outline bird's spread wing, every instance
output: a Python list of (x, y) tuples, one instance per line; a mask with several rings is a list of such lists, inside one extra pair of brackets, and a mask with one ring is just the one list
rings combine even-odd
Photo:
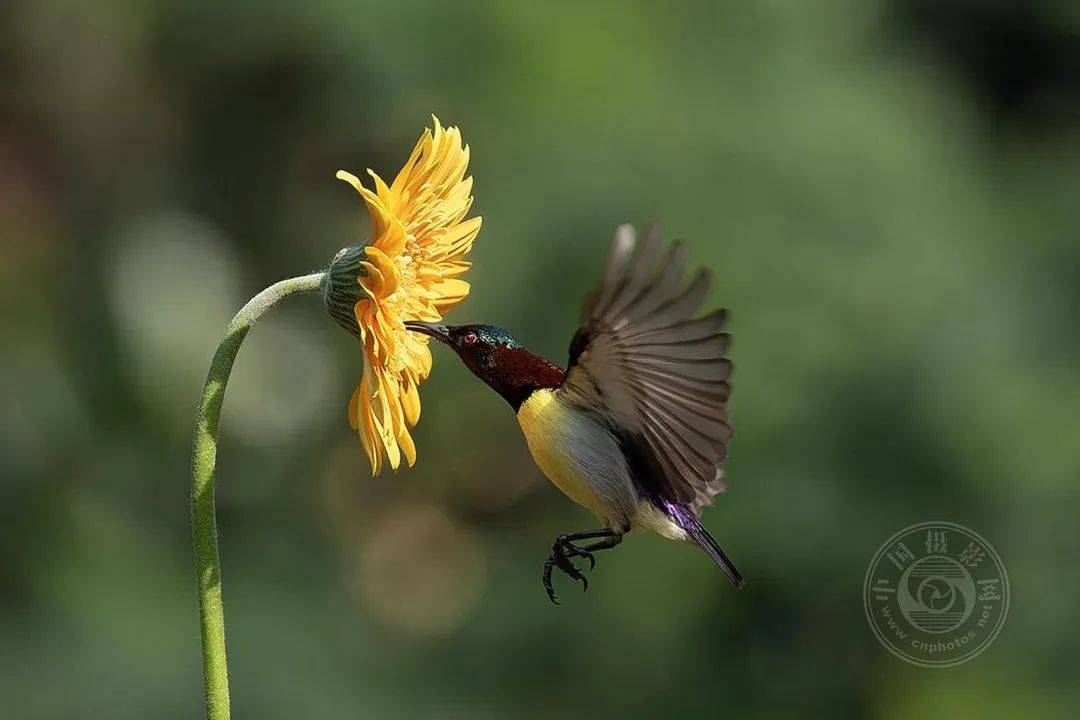
[(685, 504), (697, 511), (723, 489), (719, 464), (726, 457), (726, 446), (732, 435), (727, 408), (731, 362), (725, 357), (730, 337), (720, 331), (727, 317), (723, 310), (695, 318), (709, 286), (709, 273), (700, 269), (688, 284), (684, 282), (687, 259), (685, 248), (676, 241), (663, 254), (658, 229), (651, 225), (643, 241), (637, 244), (632, 226), (619, 227), (611, 247), (600, 286), (586, 297), (581, 314), (581, 326), (571, 345), (565, 391), (585, 407), (598, 408), (623, 440), (643, 490), (657, 498)]

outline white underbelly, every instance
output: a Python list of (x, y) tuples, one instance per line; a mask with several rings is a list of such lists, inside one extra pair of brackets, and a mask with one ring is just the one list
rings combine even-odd
[(625, 458), (614, 436), (604, 427), (587, 415), (561, 403), (553, 390), (538, 390), (520, 406), (518, 418), (534, 461), (554, 485), (574, 501), (594, 511), (605, 524), (628, 525), (631, 518), (636, 513), (637, 495), (630, 477)]

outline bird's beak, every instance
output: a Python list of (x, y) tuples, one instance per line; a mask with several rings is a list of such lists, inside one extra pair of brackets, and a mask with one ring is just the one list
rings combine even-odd
[(416, 321), (408, 321), (404, 323), (406, 329), (430, 336), (446, 343), (450, 343), (450, 335), (447, 326), (439, 324)]

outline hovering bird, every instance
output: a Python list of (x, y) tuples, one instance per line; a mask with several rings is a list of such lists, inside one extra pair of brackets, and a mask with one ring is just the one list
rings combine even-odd
[(558, 535), (543, 569), (543, 583), (550, 600), (558, 604), (551, 577), (555, 568), (587, 587), (589, 582), (571, 559), (582, 558), (595, 568), (594, 552), (618, 546), (627, 531), (645, 529), (701, 547), (737, 587), (744, 583), (741, 573), (699, 521), (701, 511), (724, 488), (720, 466), (733, 433), (728, 422), (731, 362), (725, 357), (730, 336), (721, 332), (727, 317), (723, 309), (695, 318), (709, 286), (709, 274), (702, 269), (685, 285), (687, 254), (683, 245), (675, 241), (663, 256), (659, 232), (654, 223), (639, 244), (630, 225), (617, 228), (599, 287), (585, 298), (580, 317), (581, 325), (570, 345), (566, 370), (521, 346), (507, 330), (489, 325), (448, 326), (422, 322), (406, 322), (407, 329), (431, 336), (452, 348), (471, 371), (499, 394), (513, 407), (535, 463), (559, 490), (597, 515), (602, 528)]

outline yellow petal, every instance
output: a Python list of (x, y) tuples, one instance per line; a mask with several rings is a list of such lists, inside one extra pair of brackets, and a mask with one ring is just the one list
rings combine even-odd
[(407, 240), (407, 233), (403, 224), (395, 218), (390, 221), (384, 233), (376, 240), (375, 245), (385, 253), (389, 257), (397, 257), (404, 250)]
[(415, 426), (419, 419), (421, 412), (421, 407), (419, 395), (417, 387), (411, 380), (406, 379), (402, 384), (402, 389), (401, 404), (404, 414), (405, 422), (410, 426)]
[(360, 403), (360, 389), (358, 385), (350, 400), (348, 411), (350, 426), (355, 430), (359, 428), (358, 411)]
[(479, 231), (482, 223), (482, 218), (478, 216), (467, 221), (461, 223), (446, 231), (439, 239), (439, 247), (432, 254), (440, 259), (445, 258), (450, 259), (465, 254), (471, 250), (472, 243)]
[(414, 442), (408, 430), (404, 430), (397, 438), (399, 443), (402, 455), (405, 457), (408, 467), (412, 467), (415, 464), (417, 455)]
[(358, 265), (361, 271), (358, 281), (370, 297), (377, 298), (390, 294), (388, 292), (384, 293), (383, 290), (387, 285), (385, 277), (379, 267), (372, 263), (364, 261), (361, 261)]
[(363, 191), (363, 187), (358, 177), (344, 170), (340, 170), (335, 174), (336, 179), (342, 180), (349, 183), (351, 185), (359, 192)]
[(377, 287), (378, 293), (371, 291), (372, 297), (381, 298), (390, 295), (398, 288), (398, 269), (394, 260), (378, 246), (367, 246), (365, 250), (365, 263), (369, 264), (378, 270), (379, 285)]
[(432, 286), (432, 290), (440, 296), (434, 300), (434, 305), (439, 312), (444, 313), (459, 303), (468, 295), (470, 288), (469, 283), (457, 278), (450, 278), (442, 281)]
[(367, 171), (369, 175), (373, 180), (375, 184), (377, 196), (381, 199), (388, 199), (392, 197), (392, 194), (390, 190), (382, 179), (374, 170), (368, 169)]

